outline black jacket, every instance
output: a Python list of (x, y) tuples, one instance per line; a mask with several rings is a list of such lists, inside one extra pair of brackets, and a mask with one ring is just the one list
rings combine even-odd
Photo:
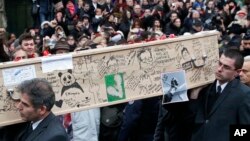
[(211, 93), (214, 92), (215, 86), (215, 82), (205, 89), (206, 90), (199, 94), (198, 100), (196, 104), (192, 105), (193, 109), (196, 113), (194, 121), (194, 129), (192, 137), (192, 141), (229, 141), (230, 125), (235, 124), (250, 124), (250, 88), (242, 83), (237, 78), (229, 82), (222, 92), (219, 97), (215, 102), (210, 112), (208, 112), (208, 98)]
[[(52, 113), (50, 113), (38, 126), (27, 138), (25, 141), (69, 141), (68, 135), (67, 134), (64, 128), (56, 116)], [(20, 134), (20, 139), (21, 137), (24, 134)]]
[(118, 139), (120, 141), (127, 141), (128, 139), (131, 141), (152, 141), (155, 129), (157, 122), (159, 106), (159, 98), (157, 97), (153, 97), (155, 98), (152, 98), (141, 100), (134, 101), (134, 103), (131, 103), (126, 106), (124, 115), (123, 119), (123, 123), (121, 127), (120, 133)]

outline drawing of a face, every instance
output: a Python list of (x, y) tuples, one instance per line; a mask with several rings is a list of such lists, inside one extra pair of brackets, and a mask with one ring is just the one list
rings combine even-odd
[(61, 83), (65, 86), (69, 86), (73, 84), (74, 82), (75, 84), (75, 79), (73, 75), (70, 73), (64, 73), (63, 75), (62, 73), (60, 80), (61, 78)]
[(149, 51), (147, 51), (141, 54), (141, 56), (142, 62), (147, 64), (151, 64), (152, 62), (152, 57)]
[(191, 59), (191, 57), (189, 51), (188, 52), (187, 48), (183, 48), (181, 51), (182, 57), (185, 61), (190, 61)]
[(71, 76), (73, 75), (63, 74), (62, 77), (62, 82), (65, 86), (69, 86), (73, 84), (72, 83), (76, 82), (75, 81), (74, 77)]
[(141, 50), (138, 54), (139, 64), (140, 62), (140, 67), (143, 68), (149, 66), (151, 66), (153, 62), (152, 54), (151, 54), (150, 50)]
[(118, 61), (115, 57), (111, 56), (109, 60), (107, 62), (107, 66), (108, 68), (107, 72), (110, 73), (116, 73), (118, 70)]

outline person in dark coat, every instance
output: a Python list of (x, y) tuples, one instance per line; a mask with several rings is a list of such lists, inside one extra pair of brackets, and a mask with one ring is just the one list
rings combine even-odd
[(132, 16), (130, 11), (128, 10), (124, 10), (122, 16), (121, 22), (119, 27), (118, 30), (122, 31), (124, 35), (124, 38), (127, 39), (129, 31), (130, 31), (130, 27), (132, 23)]
[(160, 102), (160, 105), (158, 119), (157, 125), (156, 127), (153, 141), (190, 141), (192, 133), (193, 123), (192, 117), (194, 116), (194, 112), (189, 108), (189, 103), (187, 102), (183, 102), (179, 103), (174, 103), (162, 105)]
[(77, 14), (80, 20), (81, 19), (82, 19), (84, 15), (88, 15), (90, 17), (90, 21), (93, 16), (94, 18), (95, 13), (92, 8), (91, 10), (90, 8), (90, 4), (89, 3), (85, 3), (84, 6), (77, 9)]
[(151, 10), (149, 9), (145, 9), (145, 11), (141, 19), (143, 28), (145, 31), (153, 27), (153, 23), (155, 18), (151, 15)]
[(39, 13), (40, 23), (43, 23), (44, 21), (48, 21), (52, 20), (52, 9), (51, 11), (52, 7), (52, 0), (37, 0), (37, 4), (39, 5)]
[(250, 124), (250, 88), (242, 83), (236, 78), (239, 74), (241, 70), (243, 63), (243, 58), (239, 51), (233, 49), (229, 49), (224, 51), (220, 57), (218, 66), (215, 73), (216, 80), (211, 84), (194, 89), (189, 93), (190, 102), (179, 103), (163, 106), (168, 111), (165, 114), (165, 118), (159, 118), (158, 123), (163, 123), (156, 127), (162, 130), (156, 130), (155, 139), (154, 141), (162, 141), (163, 134), (162, 125), (165, 125), (167, 132), (167, 136), (170, 141), (229, 141), (230, 133), (230, 125), (237, 124)]
[(166, 35), (174, 34), (174, 35), (178, 36), (183, 34), (185, 30), (184, 29), (182, 26), (181, 19), (179, 18), (174, 19), (171, 23), (170, 21), (170, 24), (167, 25), (165, 32)]
[(92, 24), (93, 30), (95, 33), (99, 31), (97, 31), (99, 25), (101, 24), (99, 23), (102, 23), (104, 19), (103, 16), (103, 12), (101, 8), (96, 8), (96, 9), (95, 13), (96, 11), (95, 17), (92, 18)]
[(183, 24), (186, 29), (191, 29), (193, 25), (194, 21), (194, 20), (198, 20), (202, 21), (201, 16), (200, 18), (200, 13), (198, 11), (194, 10), (193, 11), (191, 7), (189, 10), (188, 16), (184, 19), (184, 20)]
[(195, 19), (191, 22), (193, 22), (192, 25), (192, 26), (189, 30), (190, 33), (192, 34), (200, 32), (204, 30), (204, 27), (202, 21), (198, 19)]
[(83, 22), (79, 20), (75, 23), (74, 27), (70, 32), (70, 34), (74, 36), (75, 39), (77, 39), (82, 35), (83, 35), (84, 32), (83, 27)]
[(152, 141), (155, 129), (157, 122), (159, 106), (159, 101), (160, 103), (159, 97), (156, 97), (152, 98), (130, 102), (129, 102), (125, 108), (125, 111), (123, 121), (118, 138), (119, 141)]
[(72, 30), (72, 28), (74, 24), (78, 19), (77, 12), (77, 8), (72, 1), (69, 0), (66, 5), (65, 12), (66, 23), (67, 23), (69, 31), (71, 28)]
[(64, 16), (63, 12), (59, 11), (55, 13), (55, 20), (57, 23), (57, 25), (61, 26), (65, 32), (66, 35), (69, 35), (69, 33), (66, 21), (64, 17)]
[(114, 9), (114, 5), (111, 0), (106, 0), (105, 4), (103, 5), (104, 9), (104, 11), (108, 13), (112, 13)]
[(242, 83), (239, 79), (235, 79), (240, 73), (244, 60), (240, 52), (234, 49), (229, 49), (224, 51), (220, 57), (218, 66), (215, 72), (216, 79), (213, 83), (209, 85), (204, 89), (202, 89), (198, 95), (198, 98), (192, 96), (191, 100), (192, 102), (190, 106), (196, 114), (194, 120), (194, 128), (192, 136), (192, 141), (229, 141), (230, 133), (230, 125), (237, 124), (250, 124), (250, 111), (249, 113), (250, 105), (250, 88)]
[(19, 141), (69, 141), (67, 134), (63, 127), (59, 121), (59, 120), (51, 111), (52, 108), (55, 102), (55, 95), (52, 89), (52, 87), (47, 80), (39, 78), (34, 78), (34, 79), (23, 81), (18, 87), (18, 92), (19, 90), (21, 94), (20, 97), (20, 101), (17, 105), (17, 108), (19, 112), (21, 117), (23, 120), (28, 122), (28, 123), (25, 129), (19, 136)]
[(0, 28), (0, 62), (3, 62), (10, 61), (10, 57), (5, 51), (5, 39), (6, 41), (5, 37), (6, 39), (5, 35), (6, 33), (4, 28)]
[(205, 20), (210, 19), (212, 19), (215, 14), (216, 14), (215, 11), (215, 5), (213, 0), (209, 0), (208, 2), (207, 0), (206, 8), (204, 14), (205, 12), (204, 18)]
[(241, 47), (240, 47), (242, 54), (244, 57), (250, 55), (250, 31), (249, 29), (243, 37), (241, 43)]

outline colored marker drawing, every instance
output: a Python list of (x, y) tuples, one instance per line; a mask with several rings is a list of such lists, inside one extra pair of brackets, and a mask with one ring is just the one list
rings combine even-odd
[(110, 102), (124, 99), (126, 98), (125, 95), (124, 82), (123, 77), (123, 73), (119, 73), (115, 74), (107, 75), (105, 76), (106, 90), (109, 103)]

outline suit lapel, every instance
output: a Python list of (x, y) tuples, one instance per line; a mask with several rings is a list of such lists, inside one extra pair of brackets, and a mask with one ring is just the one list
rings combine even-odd
[(239, 80), (234, 80), (230, 82), (229, 82), (220, 95), (212, 107), (212, 108), (209, 114), (207, 115), (210, 116), (211, 116), (222, 103), (227, 97), (231, 95), (232, 90), (232, 88), (233, 90), (236, 85), (238, 81)]
[(206, 92), (205, 98), (204, 111), (205, 117), (207, 118), (209, 113), (208, 112), (208, 101), (210, 95), (212, 95), (210, 94), (214, 92), (214, 88), (213, 90), (214, 86), (215, 88), (216, 82), (215, 80), (213, 84), (209, 86), (208, 90)]
[(37, 140), (35, 138), (45, 130), (48, 126), (50, 122), (53, 122), (53, 120), (55, 117), (56, 116), (52, 113), (50, 113), (37, 127), (30, 135), (27, 139), (26, 141), (33, 141)]

